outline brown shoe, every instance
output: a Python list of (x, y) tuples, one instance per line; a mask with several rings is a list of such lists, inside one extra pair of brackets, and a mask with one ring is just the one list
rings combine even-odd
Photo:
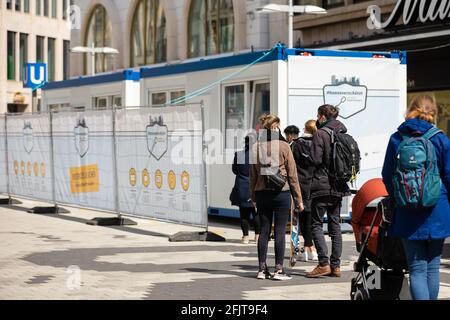
[(332, 268), (331, 271), (332, 271), (330, 275), (332, 277), (341, 278), (342, 274), (341, 275), (341, 270), (338, 266), (337, 268)]
[(317, 278), (326, 276), (330, 276), (332, 273), (331, 267), (329, 265), (325, 266), (321, 267), (323, 266), (318, 265), (314, 270), (306, 275), (307, 278)]

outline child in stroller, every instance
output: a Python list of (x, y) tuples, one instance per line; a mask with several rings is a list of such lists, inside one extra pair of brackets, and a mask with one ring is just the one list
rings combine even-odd
[(358, 260), (354, 265), (354, 271), (358, 273), (356, 278), (352, 279), (351, 294), (351, 300), (399, 300), (407, 268), (407, 264), (401, 239), (395, 238), (389, 235), (389, 227), (392, 217), (392, 213), (390, 201), (382, 179), (374, 179), (367, 182), (356, 195), (352, 204), (352, 225), (355, 236), (357, 249), (360, 254)]

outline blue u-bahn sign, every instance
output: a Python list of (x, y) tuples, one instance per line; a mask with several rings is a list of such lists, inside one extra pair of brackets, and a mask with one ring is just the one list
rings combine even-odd
[(28, 63), (25, 67), (24, 87), (27, 88), (31, 88), (33, 91), (38, 89), (44, 85), (46, 83), (47, 79), (47, 65), (44, 63)]

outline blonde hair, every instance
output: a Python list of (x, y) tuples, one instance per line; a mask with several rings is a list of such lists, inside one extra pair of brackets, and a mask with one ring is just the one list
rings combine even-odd
[(274, 115), (270, 114), (263, 114), (259, 119), (260, 122), (263, 128), (267, 130), (272, 130), (275, 124), (280, 124), (280, 118)]
[(437, 112), (437, 105), (435, 97), (430, 95), (420, 95), (415, 97), (411, 103), (406, 116), (406, 120), (414, 119), (418, 119), (426, 121), (433, 124), (436, 122)]
[(308, 133), (314, 135), (317, 131), (317, 121), (315, 120), (310, 120), (306, 122), (305, 127), (305, 133)]

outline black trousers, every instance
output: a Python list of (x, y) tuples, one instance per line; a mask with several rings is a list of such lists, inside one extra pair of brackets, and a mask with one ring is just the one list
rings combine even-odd
[[(318, 253), (320, 267), (329, 265), (333, 268), (340, 267), (343, 247), (342, 240), (342, 235), (340, 223), (340, 217), (342, 202), (342, 198), (334, 197), (323, 197), (319, 198), (313, 199), (312, 206), (312, 232), (314, 243)], [(327, 214), (328, 220), (328, 233), (332, 240), (332, 253), (330, 259), (328, 256), (328, 249), (323, 230), (323, 219), (326, 213)]]
[(258, 251), (259, 267), (261, 271), (267, 267), (266, 263), (268, 247), (273, 219), (275, 223), (275, 261), (277, 270), (282, 270), (284, 262), (286, 246), (286, 229), (290, 214), (291, 200), (290, 192), (261, 191), (256, 193), (258, 213), (261, 223), (261, 232), (258, 244)]
[(300, 232), (304, 239), (304, 246), (307, 247), (311, 247), (315, 244), (313, 244), (312, 229), (312, 217), (311, 212), (303, 211), (305, 212), (300, 213)]
[(250, 224), (250, 218), (252, 215), (255, 229), (255, 234), (258, 235), (261, 233), (260, 228), (261, 230), (260, 223), (260, 219), (257, 213), (255, 208), (241, 207), (240, 208), (240, 214), (241, 226), (243, 233), (244, 236), (249, 236)]

